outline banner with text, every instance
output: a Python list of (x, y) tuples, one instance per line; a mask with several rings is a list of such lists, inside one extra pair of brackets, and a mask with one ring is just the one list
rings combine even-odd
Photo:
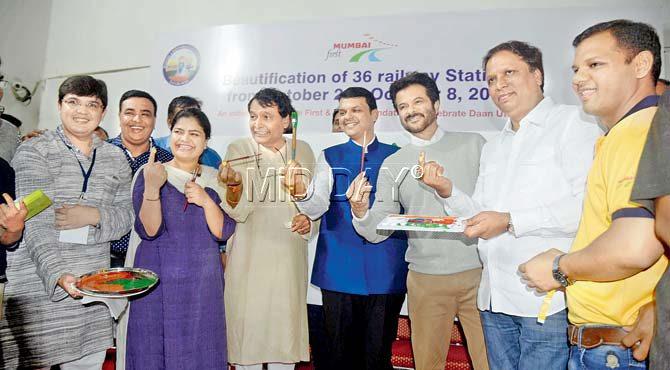
[[(465, 131), (497, 131), (504, 125), (504, 116), (490, 100), (481, 59), (491, 47), (506, 40), (523, 40), (540, 48), (544, 54), (545, 74), (545, 92), (558, 102), (574, 104), (578, 103), (571, 90), (572, 39), (585, 28), (597, 22), (619, 18), (627, 18), (646, 22), (656, 25), (661, 24), (652, 10), (639, 7), (615, 9), (589, 8), (499, 10), (377, 17), (367, 17), (252, 25), (230, 25), (180, 33), (164, 34), (157, 40), (151, 74), (151, 90), (163, 108), (173, 98), (180, 95), (192, 95), (204, 101), (203, 109), (212, 121), (214, 136), (248, 136), (247, 102), (262, 87), (274, 87), (288, 93), (300, 117), (300, 130), (304, 133), (325, 133), (331, 131), (331, 117), (341, 91), (349, 86), (361, 86), (370, 90), (377, 99), (380, 114), (377, 129), (383, 131), (402, 130), (390, 99), (389, 84), (412, 71), (428, 72), (441, 89), (440, 124), (450, 130)], [(166, 125), (158, 125), (159, 134), (167, 134)], [(165, 122), (165, 110), (161, 110), (160, 122)]]

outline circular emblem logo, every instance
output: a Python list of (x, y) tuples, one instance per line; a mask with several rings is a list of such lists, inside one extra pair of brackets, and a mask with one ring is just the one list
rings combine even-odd
[(182, 44), (172, 49), (167, 55), (163, 64), (163, 74), (166, 81), (172, 85), (179, 86), (184, 85), (193, 80), (199, 69), (199, 51), (194, 47), (187, 44)]

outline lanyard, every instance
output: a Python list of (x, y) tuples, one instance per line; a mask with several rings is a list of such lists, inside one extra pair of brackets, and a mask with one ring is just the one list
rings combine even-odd
[(91, 159), (91, 163), (89, 167), (88, 171), (85, 171), (83, 166), (76, 154), (76, 153), (72, 146), (68, 145), (61, 136), (61, 140), (72, 153), (77, 161), (79, 165), (82, 175), (84, 179), (81, 192), (80, 199), (83, 199), (85, 192), (86, 194), (89, 179), (92, 173), (92, 170), (94, 166), (96, 158), (97, 148), (93, 150), (93, 153)]
[(90, 165), (88, 171), (84, 170), (83, 166), (72, 149), (71, 150), (73, 154), (75, 154), (75, 158), (76, 158), (81, 170), (84, 181), (82, 186), (81, 197), (86, 193), (89, 179), (90, 177), (95, 163), (96, 157), (97, 147), (93, 152)]

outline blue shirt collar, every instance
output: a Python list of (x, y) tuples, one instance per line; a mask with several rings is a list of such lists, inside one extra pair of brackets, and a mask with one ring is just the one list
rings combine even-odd
[(660, 98), (658, 95), (651, 95), (646, 97), (639, 102), (624, 115), (617, 123), (617, 124), (622, 121), (629, 116), (639, 111), (650, 107), (657, 106)]
[(661, 96), (655, 95), (650, 95), (645, 97), (632, 108), (611, 128), (605, 133), (606, 137), (612, 129), (622, 121), (631, 115), (641, 110), (652, 107), (657, 106)]

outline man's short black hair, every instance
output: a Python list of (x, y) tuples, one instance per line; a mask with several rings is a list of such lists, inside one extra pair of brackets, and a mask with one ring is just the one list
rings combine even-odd
[(542, 52), (536, 47), (524, 42), (515, 40), (511, 40), (497, 45), (488, 51), (486, 55), (484, 56), (482, 65), (485, 71), (488, 62), (496, 53), (503, 51), (508, 51), (520, 57), (529, 67), (531, 72), (539, 70), (542, 76), (542, 79), (540, 87), (543, 92), (544, 90), (544, 74)]
[[(257, 92), (248, 103), (248, 112), (250, 109), (251, 103), (255, 100), (260, 105), (265, 108), (273, 106), (277, 106), (278, 111), (281, 117), (284, 118), (290, 115), (295, 111), (288, 96), (282, 91), (272, 88), (264, 88)], [(283, 133), (292, 133), (292, 126), (290, 123)]]
[(65, 95), (70, 94), (89, 97), (97, 97), (102, 103), (103, 109), (106, 109), (108, 101), (106, 82), (87, 75), (79, 75), (77, 76), (73, 76), (68, 78), (60, 85), (58, 93), (58, 102), (61, 103)]
[(171, 129), (175, 114), (176, 111), (188, 108), (193, 108), (202, 109), (202, 102), (194, 97), (188, 96), (179, 96), (171, 100), (168, 106), (167, 116), (170, 128)]
[(659, 82), (660, 82), (667, 86), (670, 86), (670, 81), (669, 81), (666, 79), (660, 78), (656, 81)]
[(623, 19), (619, 19), (610, 21), (599, 23), (588, 28), (573, 39), (573, 46), (576, 47), (586, 39), (597, 34), (608, 32), (616, 39), (619, 47), (627, 52), (626, 63), (630, 63), (634, 57), (643, 51), (648, 51), (652, 53), (653, 57), (653, 63), (651, 73), (654, 83), (659, 79), (661, 68), (661, 47), (658, 35), (653, 27), (647, 24)]
[(420, 72), (413, 72), (397, 80), (391, 84), (390, 89), (391, 100), (397, 113), (396, 96), (398, 92), (412, 85), (420, 85), (424, 87), (429, 98), (433, 106), (438, 101), (440, 92), (434, 80), (428, 74)]
[(368, 106), (370, 111), (377, 109), (376, 100), (373, 95), (370, 91), (362, 87), (349, 87), (343, 91), (340, 95), (338, 100), (342, 100), (344, 98), (349, 98), (364, 97)]
[(121, 97), (119, 103), (119, 111), (121, 110), (122, 104), (125, 100), (132, 98), (144, 98), (150, 101), (154, 108), (154, 117), (156, 116), (157, 110), (157, 104), (155, 99), (148, 93), (144, 91), (138, 90), (129, 90), (124, 93)]
[(172, 128), (179, 119), (186, 118), (194, 118), (198, 122), (200, 126), (203, 130), (205, 134), (206, 139), (209, 139), (211, 135), (211, 124), (208, 118), (204, 112), (197, 108), (187, 108), (180, 111), (174, 116), (172, 123)]

